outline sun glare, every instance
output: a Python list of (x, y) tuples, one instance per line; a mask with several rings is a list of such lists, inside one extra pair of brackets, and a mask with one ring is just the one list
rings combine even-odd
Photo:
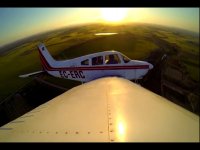
[(128, 9), (126, 8), (102, 8), (101, 11), (102, 19), (105, 21), (110, 22), (114, 22), (112, 23), (116, 22), (120, 22), (126, 17)]

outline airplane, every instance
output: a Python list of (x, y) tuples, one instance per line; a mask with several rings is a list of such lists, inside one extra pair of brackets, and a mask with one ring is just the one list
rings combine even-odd
[(125, 78), (129, 80), (138, 79), (142, 79), (148, 72), (150, 70), (153, 68), (153, 65), (145, 61), (133, 60), (130, 59), (126, 56), (119, 52), (115, 51), (106, 51), (87, 55), (72, 59), (68, 60), (61, 61), (57, 61), (51, 56), (46, 47), (43, 43), (42, 43), (38, 45), (38, 46), (41, 62), (43, 67), (43, 71), (39, 71), (32, 73), (18, 76), (23, 78), (31, 76), (40, 73), (46, 72), (52, 76), (67, 79), (74, 80), (82, 82), (88, 82), (98, 78), (109, 76), (116, 76)]
[[(103, 61), (102, 70), (106, 72), (106, 67), (121, 69), (125, 72), (124, 67), (124, 63), (130, 63), (131, 67), (133, 62), (124, 56), (127, 62), (123, 60), (123, 55), (118, 52), (105, 52), (92, 55), (88, 55), (85, 57), (75, 58), (76, 61), (55, 61), (49, 54), (43, 44), (39, 46), (41, 60), (45, 71), (53, 75), (69, 79), (74, 79), (80, 81), (90, 81), (73, 88), (41, 105), (12, 121), (0, 127), (0, 142), (199, 142), (199, 116), (158, 95), (127, 79), (129, 77), (115, 72), (116, 76), (109, 74), (111, 77), (103, 76), (96, 79), (98, 77), (89, 76), (85, 69), (93, 68), (97, 73), (96, 67), (92, 65), (94, 57), (103, 56)], [(122, 68), (114, 64), (106, 66), (106, 55), (118, 55)], [(136, 61), (138, 66), (140, 65), (144, 67), (134, 78), (140, 78), (149, 69), (154, 68), (150, 64), (143, 62), (140, 63)], [(66, 68), (66, 75), (61, 75), (59, 71), (65, 71)], [(82, 67), (82, 64), (86, 64), (87, 67)], [(73, 75), (68, 75), (72, 71), (73, 71)], [(64, 67), (65, 64), (69, 66)], [(128, 66), (127, 71), (130, 69)], [(81, 73), (77, 71), (83, 71)]]

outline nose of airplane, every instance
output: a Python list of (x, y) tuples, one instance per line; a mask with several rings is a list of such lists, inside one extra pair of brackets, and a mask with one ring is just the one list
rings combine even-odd
[(149, 64), (149, 68), (150, 70), (153, 69), (153, 65), (149, 63), (148, 66)]

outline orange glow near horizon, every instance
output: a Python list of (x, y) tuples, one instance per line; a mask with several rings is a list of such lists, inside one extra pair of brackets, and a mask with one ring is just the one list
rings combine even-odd
[(108, 22), (111, 23), (118, 23), (123, 22), (127, 15), (128, 11), (128, 9), (126, 8), (102, 8), (101, 11), (101, 16), (103, 20), (104, 21), (108, 23)]
[(70, 26), (81, 24), (96, 23), (101, 23), (111, 25), (117, 25), (129, 23), (147, 23), (156, 24), (174, 27), (181, 28), (191, 31), (199, 33), (199, 8), (135, 8), (137, 7), (129, 8), (111, 8), (0, 8), (0, 19), (1, 17), (0, 32), (2, 37), (4, 37), (0, 39), (0, 46), (31, 35), (36, 34), (43, 32), (60, 28)]

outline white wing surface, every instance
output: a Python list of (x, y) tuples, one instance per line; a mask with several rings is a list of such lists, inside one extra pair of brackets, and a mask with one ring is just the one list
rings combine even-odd
[(3, 142), (199, 142), (199, 116), (198, 116), (171, 102), (147, 90), (140, 86), (125, 79), (114, 77), (109, 77), (96, 80), (81, 85), (76, 87), (53, 99), (0, 128), (0, 141)]

